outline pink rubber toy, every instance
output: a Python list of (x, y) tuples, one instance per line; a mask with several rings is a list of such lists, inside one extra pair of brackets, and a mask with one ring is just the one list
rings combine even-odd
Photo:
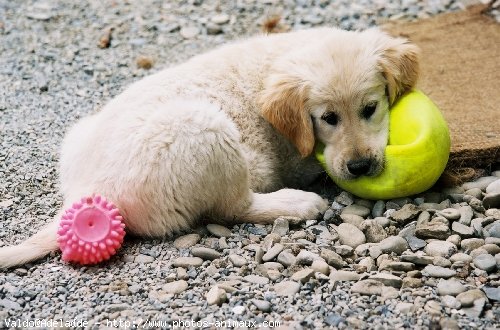
[(72, 207), (66, 210), (62, 218), (57, 232), (58, 236), (57, 241), (62, 252), (62, 259), (69, 262), (74, 262), (82, 264), (94, 264), (109, 259), (121, 246), (125, 235), (123, 219), (115, 205), (99, 195), (95, 195), (92, 197), (83, 197), (80, 202), (74, 203)]

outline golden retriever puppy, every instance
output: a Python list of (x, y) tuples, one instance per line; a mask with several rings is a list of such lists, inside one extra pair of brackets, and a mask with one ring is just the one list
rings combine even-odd
[[(299, 190), (313, 181), (322, 171), (313, 154), (316, 142), (326, 145), (325, 154), (331, 173), (347, 180), (362, 175), (376, 175), (383, 167), (383, 156), (388, 137), (389, 106), (396, 98), (415, 85), (418, 71), (418, 48), (402, 38), (394, 38), (376, 29), (359, 32), (348, 32), (333, 28), (321, 28), (283, 34), (260, 36), (222, 47), (138, 81), (112, 100), (99, 112), (81, 120), (69, 131), (63, 143), (60, 164), (61, 191), (64, 197), (64, 209), (83, 196), (95, 193), (105, 196), (120, 208), (129, 233), (145, 236), (163, 236), (189, 229), (202, 217), (210, 217), (230, 224), (237, 222), (270, 223), (279, 216), (293, 216), (305, 219), (314, 218), (329, 207), (327, 202), (315, 193)], [(44, 229), (19, 245), (0, 249), (0, 268), (6, 268), (35, 260), (57, 249), (56, 230), (58, 222), (57, 218)]]

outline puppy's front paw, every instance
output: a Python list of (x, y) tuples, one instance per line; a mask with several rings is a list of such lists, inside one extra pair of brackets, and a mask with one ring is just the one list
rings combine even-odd
[(305, 220), (310, 219), (316, 219), (318, 215), (322, 214), (327, 210), (329, 205), (327, 200), (324, 199), (316, 193), (308, 192), (300, 190), (287, 189), (283, 189), (278, 192), (283, 193), (283, 194), (289, 204), (290, 215), (293, 216), (298, 217)]

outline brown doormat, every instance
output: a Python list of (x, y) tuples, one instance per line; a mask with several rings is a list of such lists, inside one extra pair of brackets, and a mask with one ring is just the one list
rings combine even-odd
[(483, 168), (500, 161), (500, 25), (484, 13), (485, 5), (471, 7), (462, 12), (446, 14), (415, 22), (398, 22), (386, 25), (382, 28), (393, 34), (407, 37), (422, 48), (421, 77), (418, 86), (435, 102), (442, 111), (449, 125), (452, 142), (451, 153), (447, 169), (455, 172), (465, 168)]

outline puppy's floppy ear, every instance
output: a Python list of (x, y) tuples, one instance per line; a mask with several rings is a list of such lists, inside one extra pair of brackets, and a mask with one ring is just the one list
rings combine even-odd
[(315, 141), (312, 121), (305, 105), (308, 93), (308, 87), (306, 83), (297, 78), (285, 73), (274, 73), (269, 76), (264, 84), (264, 90), (260, 93), (258, 101), (261, 108), (261, 115), (277, 130), (294, 144), (302, 156), (305, 157), (311, 154), (313, 150)]
[(381, 53), (379, 63), (382, 69), (382, 72), (387, 81), (387, 86), (389, 94), (389, 101), (392, 105), (397, 98), (414, 87), (417, 81), (419, 73), (419, 63), (420, 49), (415, 45), (411, 43), (406, 39), (402, 38), (395, 38), (385, 35), (381, 43), (382, 48), (380, 49)]

